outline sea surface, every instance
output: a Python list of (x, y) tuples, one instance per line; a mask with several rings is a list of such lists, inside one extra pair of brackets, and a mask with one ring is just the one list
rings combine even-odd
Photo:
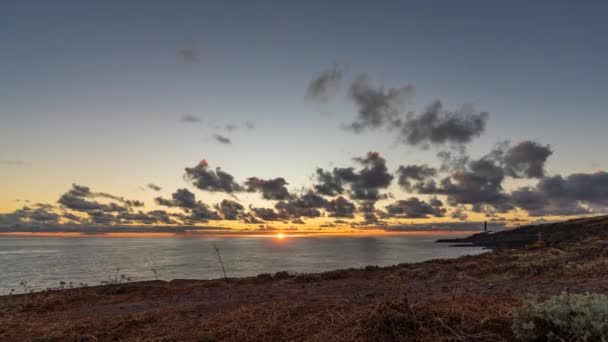
[(13, 288), (16, 293), (25, 291), (20, 284), (24, 280), (32, 290), (42, 290), (46, 288), (60, 286), (60, 282), (78, 284), (98, 285), (103, 281), (123, 275), (133, 281), (160, 279), (209, 279), (222, 277), (222, 271), (213, 244), (219, 248), (228, 277), (239, 277), (284, 271), (296, 273), (317, 272), (352, 267), (357, 268), (373, 265), (385, 266), (408, 262), (416, 262), (440, 258), (452, 258), (468, 254), (472, 255), (484, 252), (480, 247), (451, 247), (446, 244), (433, 243), (439, 238), (456, 237), (468, 235), (460, 233), (400, 235), (396, 236), (332, 237), (287, 237), (283, 239), (272, 237), (110, 237), (97, 236), (77, 237), (22, 237), (0, 236), (0, 295), (8, 294)]

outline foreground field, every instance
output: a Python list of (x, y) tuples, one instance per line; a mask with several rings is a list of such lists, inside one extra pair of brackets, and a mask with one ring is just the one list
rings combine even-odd
[[(608, 221), (605, 217), (564, 223), (581, 234), (572, 233), (573, 238), (538, 243), (517, 249), (501, 249), (479, 255), (382, 268), (372, 267), (356, 270), (340, 270), (317, 274), (290, 275), (283, 272), (249, 278), (204, 281), (192, 280), (157, 281), (120, 284), (0, 297), (0, 340), (5, 341), (340, 341), (366, 340), (371, 341), (493, 341), (514, 340), (512, 329), (512, 312), (526, 297), (535, 296), (542, 299), (565, 291), (573, 293), (608, 293), (608, 240), (605, 235), (608, 230)], [(543, 232), (547, 237), (561, 225), (545, 227)]]

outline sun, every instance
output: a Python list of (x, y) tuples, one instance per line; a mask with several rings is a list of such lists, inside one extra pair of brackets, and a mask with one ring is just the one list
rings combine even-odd
[(277, 239), (284, 239), (285, 237), (286, 236), (282, 233), (277, 233), (276, 236)]

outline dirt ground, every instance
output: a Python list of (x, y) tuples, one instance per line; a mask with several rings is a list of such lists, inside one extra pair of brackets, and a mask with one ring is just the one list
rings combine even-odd
[(0, 297), (0, 341), (354, 341), (494, 341), (513, 340), (511, 329), (511, 311), (527, 296), (537, 296), (542, 298), (565, 291), (608, 293), (608, 241), (591, 237), (584, 241), (550, 247), (541, 245), (515, 250), (501, 250), (449, 260), (439, 260), (381, 268), (371, 267), (314, 274), (290, 275), (283, 272), (248, 278), (203, 281), (191, 280), (157, 281), (111, 285)]

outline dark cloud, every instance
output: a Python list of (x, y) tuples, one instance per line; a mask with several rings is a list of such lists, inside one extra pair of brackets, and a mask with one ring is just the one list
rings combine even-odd
[(278, 214), (274, 209), (268, 208), (262, 208), (250, 207), (250, 209), (255, 215), (256, 216), (265, 221), (275, 221), (282, 220), (285, 219)]
[(333, 196), (343, 194), (348, 186), (349, 197), (354, 200), (371, 201), (376, 201), (388, 196), (382, 193), (378, 190), (386, 188), (390, 185), (394, 176), (388, 172), (385, 160), (376, 152), (369, 152), (366, 157), (353, 159), (364, 167), (358, 171), (351, 167), (345, 168), (334, 168), (332, 172), (326, 171), (322, 169), (317, 169), (317, 184), (314, 185), (315, 190), (320, 194), (329, 196)]
[(514, 191), (511, 194), (513, 203), (518, 207), (525, 210), (532, 216), (555, 215), (576, 215), (592, 213), (604, 213), (608, 211), (608, 173), (604, 172), (598, 172), (590, 174), (580, 173), (572, 174), (566, 177), (559, 175), (542, 178), (535, 187), (524, 187)]
[(317, 184), (314, 185), (315, 190), (319, 193), (323, 195), (329, 196), (333, 196), (344, 193), (342, 172), (339, 170), (348, 170), (348, 173), (353, 176), (348, 178), (354, 178), (354, 168), (342, 169), (335, 168), (333, 172), (325, 171), (319, 167), (316, 172), (317, 178)]
[(177, 207), (187, 209), (191, 209), (197, 207), (197, 202), (195, 196), (196, 195), (185, 188), (183, 188), (175, 191), (172, 195), (172, 199), (168, 200), (158, 196), (155, 200), (157, 204), (170, 207)]
[(170, 207), (177, 207), (183, 209), (188, 215), (178, 215), (178, 217), (186, 223), (191, 224), (199, 222), (206, 222), (209, 220), (221, 220), (222, 218), (219, 213), (215, 211), (206, 204), (196, 200), (195, 194), (184, 188), (175, 191), (172, 195), (172, 199), (166, 199), (159, 197), (155, 199), (157, 204)]
[(73, 184), (71, 189), (60, 197), (58, 202), (67, 208), (78, 211), (89, 212), (87, 211), (95, 210), (105, 212), (115, 212), (128, 211), (127, 207), (122, 206), (115, 203), (104, 204), (91, 199), (100, 197), (119, 201), (128, 205), (127, 201), (119, 197), (104, 193), (97, 193), (91, 192), (89, 187)]
[(255, 192), (253, 191), (261, 192), (264, 199), (273, 200), (285, 200), (290, 198), (291, 196), (286, 186), (288, 184), (286, 180), (282, 177), (271, 179), (266, 180), (255, 177), (249, 177), (245, 183), (248, 191)]
[(89, 217), (94, 223), (102, 225), (108, 225), (115, 224), (117, 219), (115, 216), (104, 211), (98, 210), (89, 210), (91, 211), (87, 211), (87, 213)]
[(144, 202), (137, 200), (125, 200), (124, 202), (127, 206), (132, 207), (142, 207), (144, 206)]
[(451, 172), (465, 169), (470, 160), (464, 148), (459, 148), (456, 152), (452, 151), (438, 151), (437, 156), (440, 160), (440, 166), (439, 171), (446, 172)]
[(193, 183), (192, 184), (201, 190), (216, 192), (222, 192), (231, 193), (241, 191), (243, 190), (242, 186), (235, 182), (233, 176), (223, 171), (219, 167), (214, 170), (216, 171), (210, 169), (206, 160), (202, 160), (197, 166), (185, 169), (185, 178)]
[(451, 211), (451, 218), (461, 220), (459, 221), (464, 221), (468, 218), (468, 214), (466, 212), (466, 208), (463, 207), (463, 206), (459, 206), (457, 207)]
[(244, 206), (237, 202), (229, 199), (224, 199), (220, 204), (216, 205), (216, 209), (220, 212), (224, 219), (229, 220), (235, 220), (240, 219), (244, 217)]
[(231, 144), (231, 139), (227, 137), (217, 134), (216, 134), (212, 136), (216, 141), (222, 144)]
[(26, 206), (14, 212), (14, 217), (18, 223), (22, 223), (26, 222), (30, 224), (46, 224), (57, 223), (61, 217), (61, 216), (51, 210), (55, 209), (53, 206), (46, 204), (37, 204), (31, 207)]
[(405, 104), (413, 94), (415, 89), (413, 85), (406, 85), (400, 88), (375, 88), (371, 86), (366, 75), (361, 75), (352, 82), (350, 89), (350, 96), (354, 102), (358, 113), (356, 120), (350, 124), (349, 128), (356, 132), (360, 132), (366, 129), (371, 129), (380, 128), (398, 121), (398, 116), (402, 111)]
[(356, 207), (354, 203), (349, 201), (341, 195), (327, 202), (326, 208), (327, 212), (333, 217), (346, 218), (353, 218), (356, 210)]
[(195, 123), (201, 122), (201, 120), (200, 118), (193, 115), (187, 114), (183, 115), (182, 116), (180, 119), (182, 122)]
[(189, 218), (191, 223), (204, 222), (211, 220), (221, 220), (222, 218), (219, 213), (213, 210), (207, 205), (199, 201), (196, 206), (191, 210), (191, 214)]
[(197, 51), (194, 47), (185, 47), (181, 49), (180, 48), (178, 55), (183, 62), (190, 64), (195, 64), (199, 62), (200, 60), (199, 55)]
[(519, 178), (541, 178), (545, 176), (544, 165), (548, 158), (553, 152), (549, 145), (544, 146), (538, 143), (531, 141), (523, 141), (509, 148), (504, 155), (505, 170), (508, 176)]
[(446, 210), (443, 206), (443, 203), (437, 199), (431, 199), (428, 203), (415, 197), (412, 197), (406, 200), (400, 200), (387, 206), (386, 209), (387, 214), (391, 217), (404, 218), (428, 218), (429, 216), (440, 217), (445, 216)]
[(400, 127), (400, 137), (403, 142), (410, 145), (419, 145), (426, 146), (430, 145), (455, 144), (465, 144), (480, 136), (485, 129), (489, 114), (485, 112), (478, 113), (470, 109), (466, 109), (456, 112), (445, 111), (440, 101), (435, 101), (432, 105), (428, 106), (425, 111), (418, 115), (413, 113), (409, 113), (405, 121), (401, 122)]
[(161, 191), (162, 189), (162, 188), (152, 183), (150, 183), (146, 186), (149, 188), (155, 191)]
[(176, 223), (165, 210), (154, 210), (146, 213), (142, 211), (135, 213), (118, 213), (117, 217), (121, 222), (126, 221), (131, 222), (135, 222), (145, 224), (174, 224)]
[(318, 101), (326, 104), (332, 96), (334, 96), (337, 91), (343, 76), (344, 71), (340, 66), (336, 65), (318, 75), (310, 81), (306, 93), (306, 98), (310, 100)]
[(488, 206), (500, 212), (504, 212), (512, 209), (508, 195), (503, 191), (502, 183), (505, 177), (504, 169), (495, 160), (485, 157), (478, 160), (471, 161), (467, 164), (466, 169), (456, 171), (441, 180), (438, 185), (434, 180), (418, 183), (413, 186), (417, 193), (440, 195), (446, 195), (449, 205), (458, 205), (471, 204), (474, 211), (481, 212)]
[(322, 214), (321, 209), (327, 205), (327, 200), (311, 191), (299, 196), (292, 196), (288, 201), (279, 201), (274, 207), (279, 211), (281, 216), (286, 218), (313, 217), (320, 217)]
[(252, 213), (250, 212), (248, 212), (244, 214), (243, 218), (242, 218), (245, 223), (250, 224), (259, 224), (265, 222), (258, 218)]
[(179, 189), (174, 193), (172, 195), (173, 202), (174, 202), (176, 206), (183, 208), (194, 208), (196, 205), (196, 201), (194, 193), (193, 193), (188, 190), (184, 188), (183, 189)]
[(419, 182), (423, 182), (436, 176), (438, 172), (435, 168), (430, 167), (426, 165), (410, 165), (406, 166), (400, 166), (397, 171), (398, 175), (398, 182), (401, 187), (408, 191), (412, 191), (412, 180)]

